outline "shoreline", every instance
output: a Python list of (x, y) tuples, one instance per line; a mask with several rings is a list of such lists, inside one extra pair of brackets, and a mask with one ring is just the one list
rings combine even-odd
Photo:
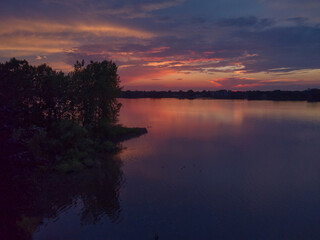
[(316, 102), (320, 102), (320, 89), (310, 89), (302, 91), (283, 91), (279, 90), (271, 91), (233, 91), (229, 90), (209, 91), (191, 91), (193, 90), (185, 91), (126, 91), (122, 91), (119, 98), (130, 99), (146, 98), (157, 99), (165, 98), (184, 99), (213, 99), (240, 100), (258, 100), (281, 101), (299, 101)]

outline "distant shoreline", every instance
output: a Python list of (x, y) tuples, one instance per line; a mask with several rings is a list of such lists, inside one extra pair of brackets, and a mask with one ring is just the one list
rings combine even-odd
[(131, 90), (121, 92), (120, 98), (129, 98), (133, 99), (140, 98), (152, 98), (156, 99), (165, 98), (190, 99), (198, 99), (202, 98), (209, 99), (225, 99), (260, 100), (287, 101), (301, 101), (316, 102), (320, 102), (320, 89), (307, 89), (309, 90), (297, 91), (284, 91), (280, 90), (268, 91), (233, 91), (229, 90), (209, 91), (191, 91), (193, 90), (185, 91), (129, 91)]

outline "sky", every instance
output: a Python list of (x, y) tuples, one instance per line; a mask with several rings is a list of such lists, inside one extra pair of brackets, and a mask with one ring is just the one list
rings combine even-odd
[(34, 65), (46, 63), (58, 70), (69, 72), (77, 60), (93, 61), (112, 60), (117, 64), (122, 86), (127, 90), (217, 90), (221, 89), (238, 90), (303, 90), (309, 88), (320, 88), (320, 0), (152, 0), (11, 0), (9, 1), (0, 1), (0, 62), (4, 62), (13, 57), (27, 60)]

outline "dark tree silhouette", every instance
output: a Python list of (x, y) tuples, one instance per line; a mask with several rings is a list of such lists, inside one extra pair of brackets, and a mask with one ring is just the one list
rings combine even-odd
[(118, 97), (121, 91), (120, 84), (120, 79), (117, 73), (117, 65), (111, 61), (104, 61), (100, 63), (96, 62), (90, 62), (90, 64), (85, 67), (83, 61), (76, 63), (74, 72), (71, 75), (71, 80), (73, 88), (73, 92), (72, 93), (75, 107), (78, 114), (79, 112), (78, 119), (84, 125), (93, 124), (97, 125), (102, 121), (106, 121), (112, 123), (116, 122), (121, 105), (117, 101), (116, 97)]
[(26, 61), (17, 60), (13, 58), (8, 62), (0, 64), (0, 123), (1, 143), (15, 142), (21, 148), (20, 152), (24, 153), (23, 159), (36, 159), (56, 166), (67, 171), (85, 166), (92, 166), (97, 153), (104, 152), (113, 152), (117, 149), (115, 139), (128, 134), (138, 135), (146, 132), (146, 129), (128, 128), (117, 125), (118, 116), (121, 105), (117, 100), (121, 90), (119, 77), (116, 64), (111, 61), (91, 62), (87, 65), (82, 61), (76, 63), (73, 71), (67, 75), (61, 72), (57, 72), (47, 65), (32, 66)]

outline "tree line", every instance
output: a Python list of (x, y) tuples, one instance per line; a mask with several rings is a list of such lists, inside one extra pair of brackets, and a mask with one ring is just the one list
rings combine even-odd
[(4, 124), (24, 127), (32, 125), (45, 126), (59, 120), (72, 120), (84, 126), (93, 125), (97, 125), (103, 121), (115, 123), (121, 106), (116, 99), (120, 92), (120, 79), (117, 73), (117, 65), (111, 61), (95, 62), (90, 62), (86, 67), (84, 61), (76, 63), (73, 71), (66, 75), (62, 72), (55, 71), (49, 66), (45, 64), (38, 66), (32, 66), (25, 60), (18, 60), (13, 58), (8, 62), (0, 64), (0, 108), (2, 113)]
[(257, 91), (259, 90), (243, 91), (220, 90), (214, 91), (194, 91), (192, 90), (184, 91), (129, 91), (129, 90), (121, 92), (121, 98), (168, 98), (193, 99), (199, 98), (214, 99), (236, 99), (259, 100), (290, 101), (309, 101), (311, 102), (320, 101), (320, 89), (309, 89), (302, 91), (285, 91), (281, 90), (267, 91)]

